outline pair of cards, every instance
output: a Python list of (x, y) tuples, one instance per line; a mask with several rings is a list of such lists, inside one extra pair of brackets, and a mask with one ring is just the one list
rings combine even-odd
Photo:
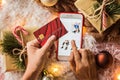
[(72, 49), (71, 44), (71, 40), (75, 40), (77, 48), (80, 49), (82, 44), (82, 33), (83, 19), (83, 15), (79, 14), (63, 13), (61, 13), (59, 18), (57, 18), (52, 21), (41, 28), (34, 32), (35, 37), (37, 38), (40, 43), (41, 46), (43, 46), (47, 40), (51, 35), (55, 35), (57, 37), (58, 41), (58, 58), (64, 60), (62, 59), (66, 59), (65, 57), (69, 56)]

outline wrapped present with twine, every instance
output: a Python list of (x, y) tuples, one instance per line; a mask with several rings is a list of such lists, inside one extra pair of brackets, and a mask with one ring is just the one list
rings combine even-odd
[(14, 65), (15, 59), (8, 55), (3, 55), (4, 61), (4, 65), (3, 70), (4, 72), (15, 71), (24, 71), (24, 69), (22, 68), (18, 68), (16, 65), (15, 63)]
[(34, 27), (32, 28), (28, 27), (24, 29), (25, 28), (21, 26), (17, 26), (13, 29), (11, 30), (13, 31), (9, 30), (3, 30), (1, 34), (2, 35), (1, 38), (1, 46), (2, 50), (1, 53), (3, 54), (4, 58), (4, 70), (5, 72), (10, 71), (24, 71), (26, 69), (27, 63), (27, 52), (26, 43), (29, 41), (33, 40), (35, 38), (33, 34), (34, 30), (38, 29), (36, 28), (38, 27)]
[(79, 9), (80, 12), (84, 14), (84, 15), (89, 21), (98, 31), (100, 33), (104, 32), (106, 29), (107, 29), (117, 21), (120, 19), (120, 1), (118, 0), (78, 0), (75, 2), (75, 6)]

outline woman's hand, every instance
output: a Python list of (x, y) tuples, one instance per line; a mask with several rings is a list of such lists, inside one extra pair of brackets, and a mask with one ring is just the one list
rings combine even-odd
[(42, 48), (40, 48), (39, 43), (37, 40), (34, 40), (27, 43), (27, 48), (28, 62), (27, 68), (23, 77), (22, 80), (36, 80), (38, 76), (42, 71), (46, 63), (48, 58), (53, 51), (53, 50), (50, 49), (54, 46), (54, 44), (56, 37), (54, 35), (50, 37)]
[(94, 56), (89, 50), (83, 49), (77, 50), (77, 48), (75, 42), (76, 41), (73, 41), (71, 42), (72, 46), (72, 50), (73, 50), (70, 55), (69, 60), (71, 67), (72, 70), (75, 74), (77, 79), (80, 80), (99, 80), (97, 78), (97, 74), (95, 60)]

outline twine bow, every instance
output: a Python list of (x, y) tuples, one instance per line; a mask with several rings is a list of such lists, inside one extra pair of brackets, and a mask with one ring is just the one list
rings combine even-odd
[[(88, 18), (92, 18), (96, 19), (97, 17), (97, 20), (100, 19), (104, 11), (106, 14), (105, 10), (105, 7), (108, 5), (112, 4), (112, 3), (116, 1), (114, 0), (110, 1), (112, 0), (103, 0), (102, 5), (95, 10), (92, 15), (88, 15), (86, 14), (87, 19)], [(97, 13), (99, 14), (96, 14)]]
[(25, 47), (22, 49), (14, 48), (13, 51), (13, 55), (19, 55), (19, 60), (22, 62), (23, 61), (22, 56), (22, 54), (25, 60), (25, 55), (27, 51), (27, 48)]
[[(23, 61), (22, 58), (22, 54), (25, 60), (25, 55), (27, 51), (27, 49), (25, 45), (24, 39), (23, 38), (23, 34), (26, 35), (28, 35), (28, 32), (20, 26), (18, 26), (12, 31), (14, 32), (12, 32), (15, 37), (22, 46), (22, 49), (14, 48), (13, 51), (14, 56), (15, 55), (19, 55), (19, 60), (22, 61)], [(19, 35), (17, 34), (18, 32), (18, 30), (20, 34)]]
[(113, 3), (114, 2), (116, 1), (114, 0), (103, 0), (102, 4), (100, 5), (99, 3), (100, 6), (92, 13), (94, 14), (88, 15), (85, 13), (83, 14), (85, 14), (87, 18), (94, 19), (96, 19), (97, 22), (100, 18), (101, 20), (101, 24), (100, 29), (101, 31), (106, 29), (107, 27), (107, 16), (105, 15), (108, 15), (105, 9), (105, 7)]

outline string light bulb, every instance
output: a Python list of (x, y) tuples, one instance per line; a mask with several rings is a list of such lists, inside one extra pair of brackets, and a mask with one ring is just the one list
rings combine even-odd
[(114, 80), (120, 80), (120, 68), (118, 69), (116, 69), (115, 72), (114, 76)]
[(4, 0), (0, 0), (0, 5), (2, 5), (6, 4), (6, 1)]
[(118, 74), (117, 79), (118, 80), (120, 80), (120, 74)]
[(63, 69), (61, 65), (62, 64), (52, 63), (47, 69), (47, 71), (51, 74), (56, 77), (56, 76), (60, 76), (62, 73)]

